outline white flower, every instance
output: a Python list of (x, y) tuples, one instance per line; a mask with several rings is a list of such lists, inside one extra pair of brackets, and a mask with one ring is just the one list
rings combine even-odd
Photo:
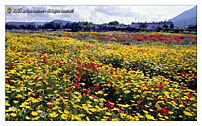
[(17, 108), (14, 106), (10, 107), (9, 106), (9, 111), (17, 111)]
[(40, 113), (40, 115), (42, 118), (46, 118), (47, 114), (45, 112), (41, 112), (43, 113)]

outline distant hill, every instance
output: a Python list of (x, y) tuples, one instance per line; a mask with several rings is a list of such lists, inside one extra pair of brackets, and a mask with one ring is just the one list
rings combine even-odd
[(59, 20), (54, 20), (50, 22), (58, 23), (62, 23), (62, 25), (66, 25), (67, 23), (71, 23), (71, 21)]
[(174, 24), (176, 29), (177, 28), (186, 28), (190, 25), (196, 25), (197, 23), (197, 8), (196, 6), (194, 7), (189, 10), (185, 11), (177, 16), (169, 20), (170, 22), (171, 20)]
[[(6, 24), (13, 24), (18, 25), (31, 24), (40, 25), (44, 25), (45, 23), (49, 23), (47, 22), (6, 22)], [(71, 21), (58, 20), (54, 20), (50, 22), (58, 23), (62, 23), (62, 25), (66, 25), (66, 23), (70, 23)]]
[(18, 25), (31, 24), (39, 25), (43, 25), (47, 22), (6, 22), (6, 24), (11, 24)]

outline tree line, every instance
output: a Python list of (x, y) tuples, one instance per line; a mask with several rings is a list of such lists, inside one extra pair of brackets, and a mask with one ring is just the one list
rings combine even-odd
[[(44, 25), (28, 24), (19, 25), (11, 24), (6, 24), (6, 30), (11, 30), (15, 29), (20, 30), (51, 30), (55, 31), (56, 30), (67, 30), (73, 32), (83, 31), (86, 32), (99, 32), (114, 31), (118, 31), (133, 32), (148, 31), (152, 31), (144, 28), (146, 28), (146, 25), (142, 24), (139, 28), (131, 27), (130, 25), (126, 25), (118, 22), (119, 21), (114, 21), (107, 23), (99, 24), (95, 24), (91, 22), (87, 22), (87, 21), (85, 22), (71, 22), (67, 23), (64, 25), (61, 24), (63, 23), (49, 22), (45, 23)], [(151, 30), (154, 31), (169, 31), (174, 29), (172, 27), (172, 29), (164, 27), (162, 28), (158, 28)], [(187, 29), (196, 28), (196, 26), (195, 26), (191, 26)], [(180, 29), (176, 30), (179, 31), (180, 31)]]

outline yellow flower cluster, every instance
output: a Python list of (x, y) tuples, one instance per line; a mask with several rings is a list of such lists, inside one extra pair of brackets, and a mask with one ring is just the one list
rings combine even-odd
[[(92, 33), (91, 40), (81, 39), (79, 37), (87, 33), (71, 33), (71, 35), (77, 37), (73, 38), (68, 36), (70, 33), (66, 32), (39, 32), (33, 33), (17, 33), (6, 32), (6, 67), (5, 74), (6, 82), (5, 86), (6, 92), (6, 120), (42, 120), (46, 121), (65, 120), (92, 121), (119, 121), (166, 120), (196, 120), (197, 116), (197, 92), (196, 88), (197, 70), (197, 45), (185, 45), (165, 44), (151, 40), (154, 43), (146, 44), (135, 44), (126, 45), (112, 41), (97, 40), (97, 36), (107, 35), (113, 33)], [(173, 37), (176, 34), (168, 34)], [(57, 36), (62, 33), (64, 36)]]

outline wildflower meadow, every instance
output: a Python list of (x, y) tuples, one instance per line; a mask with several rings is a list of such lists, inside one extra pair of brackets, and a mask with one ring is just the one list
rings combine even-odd
[(179, 34), (175, 33), (149, 32), (132, 33), (120, 32), (76, 32), (54, 31), (50, 32), (46, 31), (34, 31), (32, 32), (10, 31), (6, 33), (5, 51), (6, 55), (5, 64), (5, 88), (6, 92), (5, 97), (6, 101), (5, 106), (5, 117), (7, 121), (30, 121), (34, 120), (43, 121), (177, 121), (193, 121), (197, 119), (197, 36), (192, 34)]

